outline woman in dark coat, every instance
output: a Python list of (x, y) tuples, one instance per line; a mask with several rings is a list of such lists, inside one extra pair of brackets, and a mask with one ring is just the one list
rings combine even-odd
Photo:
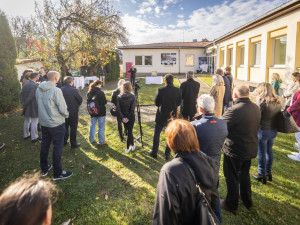
[[(125, 80), (124, 79), (120, 79), (118, 83), (118, 88), (113, 91), (111, 98), (111, 101), (116, 107), (117, 103), (117, 98), (121, 91), (121, 87), (125, 82)], [(119, 136), (122, 142), (124, 141), (123, 133), (122, 128), (122, 120), (119, 114), (117, 114), (117, 120), (118, 126)]]
[(274, 89), (271, 84), (264, 82), (259, 84), (256, 90), (257, 98), (257, 103), (261, 111), (261, 115), (260, 128), (258, 132), (258, 174), (252, 175), (256, 180), (261, 181), (266, 185), (266, 178), (267, 176), (271, 182), (272, 179), (272, 174), (271, 172), (273, 160), (273, 149), (272, 149), (275, 137), (277, 136), (276, 119), (278, 114), (281, 110), (281, 102), (280, 97), (276, 94)]
[(134, 151), (136, 146), (135, 146), (132, 132), (135, 120), (135, 112), (134, 114), (135, 106), (135, 97), (132, 93), (132, 86), (130, 82), (126, 82), (122, 85), (121, 90), (121, 92), (117, 99), (117, 112), (122, 120), (123, 124), (124, 122), (125, 129), (127, 129), (127, 147), (125, 152), (128, 154), (130, 151)]
[(87, 102), (88, 104), (92, 102), (94, 102), (97, 109), (97, 113), (93, 114), (89, 114), (91, 115), (90, 122), (90, 127), (89, 140), (92, 144), (95, 140), (96, 129), (97, 121), (98, 121), (99, 130), (98, 131), (99, 144), (100, 146), (104, 145), (108, 143), (109, 142), (105, 140), (105, 129), (106, 113), (106, 109), (105, 104), (106, 106), (107, 102), (104, 92), (101, 89), (102, 83), (103, 82), (99, 80), (95, 80), (94, 82), (90, 84), (89, 88), (89, 92), (87, 94)]
[(218, 174), (218, 166), (217, 161), (200, 152), (198, 139), (194, 127), (186, 120), (177, 119), (170, 122), (166, 129), (167, 143), (170, 148), (175, 154), (175, 159), (165, 164), (162, 168), (159, 177), (155, 206), (152, 224), (155, 225), (195, 224), (196, 215), (196, 208), (200, 198), (200, 194), (197, 188), (194, 180), (188, 168), (184, 165), (183, 160), (193, 169), (203, 191), (212, 208), (215, 209), (218, 205), (218, 194), (217, 190)]

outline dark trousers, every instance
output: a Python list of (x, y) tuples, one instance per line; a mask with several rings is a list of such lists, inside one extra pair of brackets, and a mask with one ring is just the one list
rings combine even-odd
[(182, 112), (181, 113), (181, 114), (183, 118), (184, 119), (190, 121), (192, 120), (195, 115), (195, 113), (186, 114)]
[(135, 122), (134, 119), (130, 119), (132, 120), (128, 119), (130, 120), (126, 123), (124, 123), (125, 128), (127, 131), (127, 149), (128, 149), (130, 145), (134, 145), (133, 134), (132, 134), (134, 123)]
[(130, 83), (131, 83), (133, 88), (134, 88), (135, 80), (135, 76), (132, 76), (131, 74), (130, 79)]
[(251, 196), (251, 185), (249, 172), (251, 164), (251, 160), (241, 160), (230, 157), (224, 154), (223, 168), (227, 186), (226, 205), (232, 210), (238, 210), (239, 193), (243, 202), (246, 207), (251, 207), (253, 204)]
[(64, 142), (65, 129), (65, 125), (64, 123), (56, 127), (51, 128), (42, 126), (42, 138), (40, 156), (40, 165), (42, 172), (47, 172), (48, 170), (48, 155), (50, 146), (52, 141), (53, 141), (53, 165), (54, 177), (59, 176), (62, 172), (61, 159)]
[[(156, 123), (155, 128), (153, 140), (152, 154), (155, 155), (157, 155), (159, 146), (160, 138), (161, 131), (163, 130), (164, 126)], [(167, 144), (166, 146), (165, 153), (165, 155), (169, 155), (170, 153), (170, 149)]]
[[(76, 138), (77, 134), (78, 120), (78, 113), (76, 114), (70, 114), (68, 119), (67, 117), (65, 120), (65, 126), (66, 130), (64, 138), (64, 144), (66, 144), (69, 137), (70, 134), (70, 137), (70, 142), (71, 146), (76, 146), (77, 143)], [(70, 133), (69, 132), (69, 126), (70, 128)]]
[(123, 140), (124, 139), (123, 134), (122, 120), (120, 116), (117, 116), (117, 118), (118, 130), (120, 139)]

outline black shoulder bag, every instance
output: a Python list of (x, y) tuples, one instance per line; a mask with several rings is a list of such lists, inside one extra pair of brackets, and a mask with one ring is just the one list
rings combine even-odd
[(196, 186), (199, 191), (200, 195), (200, 200), (197, 205), (196, 219), (195, 224), (200, 225), (221, 225), (221, 224), (213, 211), (210, 205), (205, 196), (205, 194), (201, 189), (200, 184), (197, 179), (193, 170), (190, 166), (185, 160), (181, 158), (184, 165), (187, 167), (191, 174), (195, 182)]

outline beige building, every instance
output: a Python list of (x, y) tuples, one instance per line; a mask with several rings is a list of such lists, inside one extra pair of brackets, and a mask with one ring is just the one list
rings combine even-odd
[(231, 66), (233, 76), (238, 80), (248, 81), (257, 83), (265, 81), (270, 83), (273, 73), (279, 73), (283, 81), (289, 81), (291, 74), (296, 71), (300, 71), (300, 0), (293, 0), (288, 2), (260, 17), (234, 30), (215, 40), (206, 46), (208, 52), (215, 52), (214, 57), (217, 63), (218, 67), (223, 68), (227, 66)]
[[(300, 0), (291, 0), (261, 16), (211, 42), (195, 42), (165, 43), (142, 45), (136, 45), (120, 47), (123, 52), (123, 73), (126, 73), (126, 62), (131, 62), (136, 65), (138, 73), (149, 74), (153, 71), (160, 73), (184, 73), (190, 70), (195, 72), (199, 69), (200, 57), (206, 57), (206, 62), (208, 66), (208, 73), (212, 73), (217, 68), (224, 68), (227, 66), (232, 66), (232, 74), (236, 78), (236, 82), (241, 81), (253, 82), (253, 86), (258, 83), (263, 81), (270, 82), (273, 73), (279, 73), (283, 82), (283, 88), (285, 82), (290, 80), (291, 72), (300, 71)], [(176, 54), (176, 58), (168, 57), (163, 53), (172, 53)], [(176, 62), (171, 65), (170, 62)], [(166, 58), (166, 61), (162, 60)]]
[(137, 74), (147, 75), (151, 74), (151, 72), (155, 71), (159, 74), (172, 73), (176, 74), (179, 73), (185, 73), (188, 71), (195, 71), (199, 69), (199, 57), (206, 57), (205, 50), (204, 46), (211, 42), (205, 41), (197, 42), (198, 41), (193, 42), (179, 42), (161, 43), (138, 45), (133, 45), (118, 47), (123, 53), (123, 63), (122, 70), (124, 74), (129, 69), (127, 64), (134, 64), (137, 69)]

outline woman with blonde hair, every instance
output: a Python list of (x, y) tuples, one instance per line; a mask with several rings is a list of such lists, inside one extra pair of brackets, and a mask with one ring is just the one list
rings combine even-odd
[(275, 137), (277, 136), (276, 119), (278, 114), (281, 110), (281, 101), (280, 97), (276, 94), (274, 89), (271, 84), (264, 82), (259, 84), (256, 90), (256, 102), (259, 107), (261, 112), (261, 116), (260, 127), (258, 133), (258, 174), (252, 176), (257, 180), (262, 181), (265, 185), (267, 181), (267, 176), (270, 182), (272, 180), (272, 174), (271, 172), (273, 160), (273, 149), (272, 149)]
[(225, 88), (224, 81), (222, 77), (222, 76), (216, 74), (216, 75), (213, 76), (213, 85), (209, 93), (214, 99), (215, 103), (215, 115), (217, 118), (221, 118), (222, 114), (223, 104), (223, 100), (225, 92)]
[(94, 81), (94, 82), (90, 84), (88, 93), (87, 94), (87, 100), (88, 110), (91, 117), (90, 120), (90, 125), (89, 140), (92, 144), (95, 141), (96, 127), (98, 121), (98, 134), (99, 144), (100, 146), (104, 145), (108, 143), (109, 142), (105, 140), (105, 131), (106, 113), (106, 109), (105, 104), (106, 106), (107, 102), (104, 92), (101, 89), (103, 83), (99, 79)]
[(116, 104), (117, 111), (127, 131), (127, 147), (125, 153), (129, 153), (130, 151), (134, 151), (136, 146), (135, 146), (132, 132), (135, 120), (135, 112), (134, 114), (135, 106), (135, 97), (132, 93), (132, 86), (130, 82), (125, 82), (121, 87), (121, 92), (118, 97), (117, 100), (117, 106)]
[(165, 225), (186, 224), (196, 224), (196, 216), (197, 204), (200, 199), (200, 194), (195, 182), (187, 165), (194, 171), (195, 176), (199, 183), (202, 190), (212, 209), (215, 209), (218, 205), (218, 193), (217, 189), (218, 175), (218, 166), (216, 161), (200, 151), (196, 132), (192, 124), (185, 120), (177, 119), (170, 122), (166, 129), (167, 143), (170, 148), (175, 154), (175, 159), (165, 164), (162, 168), (160, 172), (157, 190), (156, 199), (152, 224), (155, 225), (161, 224)]
[[(114, 90), (111, 97), (111, 101), (114, 105), (115, 108), (117, 104), (117, 98), (121, 91), (122, 84), (123, 85), (126, 81), (124, 79), (120, 79), (118, 82), (118, 86), (117, 89)], [(118, 113), (117, 116), (117, 120), (118, 126), (119, 136), (122, 142), (124, 141), (122, 125), (122, 120)]]
[(273, 73), (272, 75), (272, 79), (271, 83), (274, 89), (275, 89), (275, 93), (278, 95), (280, 95), (279, 91), (282, 81), (280, 78), (280, 75), (277, 73)]

